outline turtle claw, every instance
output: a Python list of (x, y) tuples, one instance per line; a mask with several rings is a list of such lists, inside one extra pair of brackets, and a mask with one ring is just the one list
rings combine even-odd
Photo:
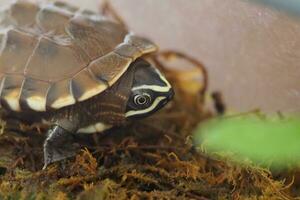
[(46, 152), (44, 148), (44, 163), (43, 170), (45, 169), (52, 163), (64, 160), (64, 159), (72, 157), (76, 155), (77, 151), (75, 148), (72, 150), (55, 150), (54, 147), (50, 147)]
[(78, 144), (76, 147), (73, 136), (70, 132), (57, 125), (48, 131), (48, 136), (45, 141), (44, 144), (44, 164), (43, 169), (47, 168), (49, 164), (66, 159), (67, 158), (75, 156), (78, 149), (79, 149)]

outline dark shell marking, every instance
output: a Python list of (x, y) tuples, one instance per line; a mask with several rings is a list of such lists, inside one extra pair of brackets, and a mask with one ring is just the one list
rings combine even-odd
[(18, 1), (2, 11), (0, 22), (0, 37), (1, 41), (0, 62), (0, 87), (1, 105), (8, 109), (15, 111), (33, 110), (38, 111), (46, 111), (50, 109), (57, 109), (86, 100), (102, 92), (115, 83), (124, 73), (133, 61), (145, 54), (156, 51), (156, 46), (148, 40), (129, 33), (120, 25), (92, 12), (81, 11), (77, 8), (61, 2), (42, 4), (35, 4), (23, 0)]

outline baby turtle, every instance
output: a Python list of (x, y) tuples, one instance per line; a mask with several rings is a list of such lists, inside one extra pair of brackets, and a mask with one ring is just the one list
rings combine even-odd
[(14, 3), (1, 10), (0, 33), (0, 98), (3, 115), (7, 118), (15, 118), (27, 123), (39, 122), (50, 126), (47, 137), (44, 143), (44, 167), (53, 162), (61, 160), (71, 155), (71, 149), (68, 154), (66, 139), (75, 133), (88, 133), (101, 132), (109, 128), (123, 124), (126, 120), (146, 117), (163, 107), (173, 96), (173, 89), (164, 76), (151, 64), (145, 60), (144, 56), (157, 50), (156, 46), (148, 40), (130, 33), (121, 25), (91, 11), (81, 10), (76, 7), (62, 2), (38, 4), (22, 0)]

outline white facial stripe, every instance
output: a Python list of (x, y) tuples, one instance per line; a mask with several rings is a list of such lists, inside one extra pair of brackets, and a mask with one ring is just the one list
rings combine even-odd
[(156, 108), (160, 102), (164, 100), (165, 99), (167, 98), (165, 97), (157, 97), (151, 106), (143, 110), (132, 111), (128, 111), (125, 115), (126, 117), (130, 117), (131, 116), (145, 114), (150, 112)]
[(143, 85), (136, 87), (132, 88), (132, 91), (143, 89), (148, 89), (152, 90), (156, 92), (168, 92), (170, 89), (170, 87), (168, 87), (164, 86), (166, 87), (154, 85)]
[(157, 69), (154, 70), (158, 73), (158, 74), (162, 81), (166, 83), (167, 86), (171, 88), (171, 86), (169, 82), (167, 80), (164, 75), (162, 75), (160, 71)]
[(170, 84), (166, 79), (161, 73), (159, 70), (155, 69), (155, 70), (159, 76), (162, 81), (166, 84), (166, 86), (150, 85), (143, 85), (135, 87), (132, 88), (132, 91), (143, 89), (148, 89), (158, 92), (167, 92), (171, 89), (171, 85)]

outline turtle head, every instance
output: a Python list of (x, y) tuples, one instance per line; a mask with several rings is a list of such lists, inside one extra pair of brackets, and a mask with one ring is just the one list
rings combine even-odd
[(154, 68), (151, 64), (142, 59), (139, 59), (133, 63), (134, 67), (134, 71), (133, 82), (129, 98), (127, 103), (126, 112), (126, 117), (130, 119), (136, 119), (146, 117), (152, 114), (160, 109), (166, 105), (174, 96), (174, 92), (170, 84), (158, 69)]

